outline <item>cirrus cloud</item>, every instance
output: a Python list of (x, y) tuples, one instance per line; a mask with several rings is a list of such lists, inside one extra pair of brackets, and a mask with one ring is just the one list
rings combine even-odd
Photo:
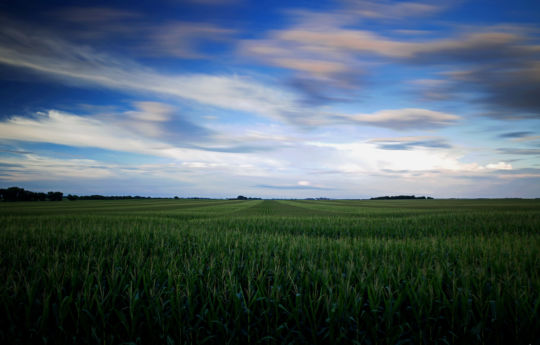
[(388, 128), (396, 130), (417, 129), (426, 129), (444, 127), (454, 124), (459, 120), (459, 116), (451, 114), (424, 109), (416, 108), (407, 108), (403, 109), (395, 109), (383, 110), (368, 114), (337, 115), (336, 117), (354, 123), (360, 123), (366, 125)]

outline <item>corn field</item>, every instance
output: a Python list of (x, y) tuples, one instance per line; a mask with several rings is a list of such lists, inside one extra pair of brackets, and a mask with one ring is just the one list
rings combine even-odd
[(338, 200), (304, 201), (252, 200), (144, 200), (0, 203), (0, 344), (437, 344), (540, 344), (540, 200), (414, 200), (360, 201)]

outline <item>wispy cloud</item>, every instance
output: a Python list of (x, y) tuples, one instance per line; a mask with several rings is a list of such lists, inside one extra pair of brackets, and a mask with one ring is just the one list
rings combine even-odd
[[(529, 27), (504, 25), (459, 29), (443, 34), (430, 35), (410, 33), (406, 36), (397, 36), (357, 28), (353, 11), (349, 14), (339, 11), (325, 12), (293, 12), (290, 16), (297, 19), (288, 27), (270, 31), (263, 37), (243, 41), (239, 46), (240, 53), (263, 63), (287, 69), (297, 74), (296, 78), (309, 79), (343, 89), (363, 89), (368, 75), (376, 75), (379, 67), (397, 63), (403, 66), (430, 66), (437, 70), (432, 80), (439, 79), (439, 85), (416, 85), (428, 99), (436, 100), (463, 99), (462, 94), (477, 94), (476, 98), (485, 108), (486, 115), (502, 119), (538, 118), (540, 111), (540, 98), (537, 91), (540, 87), (540, 71), (538, 64), (540, 57), (540, 43)], [(442, 8), (426, 3), (400, 3), (361, 1), (347, 4), (360, 16), (380, 19), (434, 13)], [(298, 90), (310, 95), (310, 88), (305, 88), (306, 83), (299, 83)], [(325, 93), (332, 89), (317, 88)], [(332, 101), (335, 97), (328, 97), (326, 101)], [(352, 83), (349, 76), (356, 76)]]
[(349, 6), (349, 10), (355, 14), (362, 17), (376, 19), (399, 19), (413, 17), (420, 17), (432, 15), (442, 11), (446, 8), (445, 7), (428, 2), (404, 2), (376, 1), (351, 0), (344, 2)]
[(452, 147), (446, 139), (435, 137), (404, 137), (400, 138), (381, 138), (373, 139), (368, 142), (375, 143), (378, 148), (386, 150), (408, 150), (413, 149), (418, 147), (439, 149), (443, 148), (447, 149)]
[(115, 46), (120, 46), (134, 55), (139, 55), (155, 57), (171, 57), (187, 59), (207, 59), (213, 57), (203, 51), (203, 47), (209, 43), (231, 43), (232, 35), (237, 32), (230, 28), (221, 27), (215, 24), (206, 22), (195, 22), (174, 20), (158, 22), (151, 21), (143, 13), (116, 8), (106, 7), (67, 7), (50, 12), (49, 17), (55, 19), (56, 33), (61, 32), (64, 37), (80, 40), (99, 45), (104, 42), (116, 42)]
[[(157, 94), (178, 96), (182, 99), (216, 107), (242, 111), (289, 123), (306, 125), (347, 121), (351, 123), (364, 124), (395, 129), (418, 128), (433, 128), (451, 125), (459, 118), (455, 115), (423, 109), (401, 109), (380, 111), (372, 114), (340, 115), (332, 116), (315, 109), (306, 110), (295, 94), (257, 82), (249, 77), (194, 74), (172, 76), (160, 74), (133, 61), (97, 52), (88, 47), (77, 46), (59, 39), (30, 35), (23, 31), (3, 29), (0, 41), (0, 63), (28, 69), (71, 83), (82, 83), (88, 85), (103, 86), (123, 91), (138, 92), (152, 92)], [(19, 44), (10, 43), (16, 36)]]
[(370, 114), (338, 115), (335, 117), (353, 122), (398, 130), (415, 129), (424, 129), (444, 127), (454, 124), (459, 120), (459, 116), (425, 109), (410, 108), (398, 109), (383, 110)]
[(0, 131), (4, 140), (52, 143), (71, 146), (84, 147), (96, 147), (111, 150), (144, 153), (152, 153), (164, 147), (163, 143), (143, 137), (121, 125), (92, 118), (73, 115), (56, 111), (50, 111), (46, 113), (40, 113), (35, 118), (13, 117), (0, 123)]
[(268, 189), (285, 190), (332, 190), (332, 188), (327, 188), (308, 185), (278, 185), (258, 184), (260, 185), (256, 185), (253, 187), (260, 188)]
[(162, 74), (128, 59), (98, 52), (89, 47), (71, 44), (64, 40), (46, 35), (33, 34), (11, 27), (1, 27), (0, 32), (0, 63), (37, 72), (67, 83), (106, 87), (127, 92), (150, 92), (163, 95), (176, 96), (182, 99), (216, 107), (241, 111), (292, 122), (302, 115), (294, 95), (274, 87), (260, 83), (247, 76), (195, 74), (168, 75)]
[[(201, 137), (198, 142), (186, 133), (188, 140), (181, 140), (182, 133), (177, 131), (172, 139), (167, 133), (167, 127), (153, 127), (166, 122), (158, 121), (137, 121), (136, 117), (141, 116), (141, 111), (128, 112), (117, 116), (85, 117), (51, 110), (46, 113), (41, 113), (33, 118), (15, 116), (0, 123), (0, 130), (2, 140), (25, 142), (52, 143), (74, 147), (89, 147), (121, 152), (127, 152), (170, 159), (176, 162), (180, 161), (192, 168), (208, 169), (242, 175), (251, 174), (255, 176), (266, 175), (271, 171), (282, 166), (282, 162), (274, 158), (251, 155), (249, 150), (216, 150), (211, 136)], [(155, 103), (142, 103), (142, 112), (157, 108), (162, 110), (163, 106)], [(191, 128), (183, 128), (189, 132)], [(150, 117), (156, 119), (155, 114)]]
[(504, 154), (520, 156), (539, 156), (540, 158), (540, 149), (520, 148), (499, 148), (498, 151), (499, 152)]
[[(395, 150), (379, 147), (378, 139), (372, 139), (368, 142), (336, 143), (310, 142), (310, 145), (322, 148), (332, 149), (334, 151), (329, 153), (334, 159), (333, 170), (342, 174), (378, 174), (384, 170), (401, 171), (405, 170), (411, 173), (429, 173), (435, 171), (446, 174), (473, 172), (478, 173), (484, 173), (502, 168), (512, 168), (505, 162), (489, 162), (482, 164), (475, 162), (463, 162), (462, 159), (466, 152), (450, 147), (439, 147), (435, 149), (427, 144), (426, 146), (418, 145), (411, 145), (405, 150)], [(410, 138), (401, 141), (412, 140)], [(384, 141), (389, 139), (380, 138)]]
[(109, 178), (115, 175), (112, 168), (105, 166), (101, 163), (94, 160), (86, 159), (61, 159), (41, 156), (34, 154), (25, 154), (17, 159), (0, 157), (0, 162), (3, 171), (0, 180), (18, 182), (24, 181), (47, 180), (59, 180), (67, 178), (77, 178), (85, 180), (90, 179), (94, 179)]
[(503, 138), (516, 139), (518, 139), (531, 136), (535, 132), (525, 131), (521, 131), (517, 132), (509, 132), (501, 134), (497, 137)]
[(154, 56), (165, 56), (195, 59), (210, 58), (211, 56), (201, 51), (200, 46), (209, 42), (225, 42), (231, 40), (231, 35), (236, 32), (231, 29), (223, 28), (212, 24), (204, 23), (172, 22), (150, 28), (146, 39), (138, 49), (147, 55)]

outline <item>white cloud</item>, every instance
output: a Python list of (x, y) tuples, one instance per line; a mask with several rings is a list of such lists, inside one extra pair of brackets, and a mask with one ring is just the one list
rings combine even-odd
[[(215, 169), (233, 174), (245, 175), (250, 174), (259, 176), (268, 175), (271, 171), (283, 166), (279, 160), (269, 157), (238, 153), (224, 152), (216, 152), (200, 149), (176, 146), (155, 137), (153, 132), (145, 132), (131, 122), (121, 122), (110, 121), (107, 117), (101, 118), (90, 118), (52, 110), (46, 113), (40, 113), (35, 118), (13, 117), (0, 123), (0, 138), (4, 140), (11, 140), (27, 142), (53, 143), (75, 147), (90, 147), (116, 151), (128, 152), (166, 158), (181, 162), (187, 167), (205, 169)], [(156, 108), (156, 104), (149, 105), (145, 104), (148, 108)], [(143, 126), (150, 121), (142, 121)]]
[(21, 157), (13, 158), (0, 157), (0, 162), (3, 166), (2, 168), (3, 172), (2, 180), (18, 182), (20, 181), (53, 180), (61, 180), (67, 178), (90, 180), (115, 177), (114, 168), (104, 165), (100, 162), (89, 159), (61, 159), (49, 157), (45, 157), (34, 154), (25, 154)]
[(334, 149), (333, 159), (334, 165), (337, 171), (348, 174), (383, 174), (387, 171), (393, 171), (400, 172), (401, 177), (411, 173), (440, 171), (448, 173), (482, 173), (487, 170), (500, 169), (512, 169), (511, 165), (503, 162), (495, 163), (490, 163), (484, 166), (478, 163), (465, 163), (460, 160), (464, 154), (454, 149), (444, 148), (433, 149), (422, 147), (416, 147), (406, 150), (389, 150), (381, 149), (375, 144), (368, 142), (356, 142), (343, 144), (315, 142), (309, 144), (318, 147)]
[(162, 103), (156, 102), (135, 102), (134, 105), (140, 109), (137, 111), (129, 111), (125, 113), (134, 119), (138, 120), (154, 122), (164, 122), (169, 120), (174, 112), (174, 108), (168, 105)]
[(46, 113), (39, 113), (35, 118), (13, 117), (0, 123), (1, 139), (51, 143), (81, 147), (94, 147), (119, 151), (143, 153), (153, 153), (166, 146), (162, 143), (144, 138), (122, 127), (93, 118), (73, 115), (52, 110)]
[(499, 163), (495, 163), (487, 164), (486, 167), (487, 169), (500, 170), (512, 170), (512, 165), (504, 162), (497, 162)]

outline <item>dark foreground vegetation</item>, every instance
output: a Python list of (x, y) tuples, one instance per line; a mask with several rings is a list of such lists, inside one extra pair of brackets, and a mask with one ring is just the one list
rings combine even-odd
[(349, 201), (176, 200), (124, 200), (110, 201), (7, 203), (0, 204), (0, 343), (7, 344), (335, 344), (540, 344), (540, 200), (415, 200)]

